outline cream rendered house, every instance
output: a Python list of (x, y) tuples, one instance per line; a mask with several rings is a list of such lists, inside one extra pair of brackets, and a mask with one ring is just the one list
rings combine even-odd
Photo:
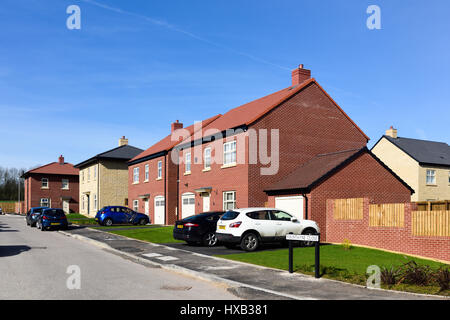
[(128, 206), (128, 166), (127, 162), (144, 150), (128, 145), (128, 139), (122, 137), (119, 141), (118, 147), (99, 154), (74, 166), (80, 170), (79, 197), (79, 210), (82, 215), (94, 217), (97, 211), (105, 206), (110, 206), (114, 205), (121, 206)]
[(376, 156), (415, 190), (410, 200), (415, 202), (420, 201), (450, 200), (450, 146), (445, 143), (430, 141), (397, 137), (397, 130), (392, 127), (380, 139), (371, 150)]

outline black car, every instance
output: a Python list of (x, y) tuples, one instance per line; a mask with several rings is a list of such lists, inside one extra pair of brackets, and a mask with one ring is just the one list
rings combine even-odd
[(207, 212), (192, 216), (186, 218), (175, 222), (173, 233), (174, 239), (179, 240), (183, 240), (190, 244), (200, 243), (206, 246), (211, 247), (217, 245), (217, 238), (215, 234), (217, 222), (220, 218), (225, 212), (223, 211), (219, 211), (215, 212)]
[(26, 217), (26, 223), (28, 226), (35, 227), (36, 225), (37, 220), (39, 216), (42, 212), (43, 210), (49, 208), (47, 207), (33, 207), (27, 212)]

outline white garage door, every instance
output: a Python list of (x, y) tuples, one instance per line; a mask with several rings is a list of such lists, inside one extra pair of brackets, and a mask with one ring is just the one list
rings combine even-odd
[(158, 196), (153, 200), (155, 201), (154, 208), (154, 224), (159, 224), (163, 225), (165, 222), (165, 198), (162, 196)]
[(185, 218), (189, 216), (195, 215), (195, 194), (191, 193), (187, 193), (182, 195), (182, 218)]
[(293, 196), (291, 197), (279, 197), (275, 198), (275, 207), (278, 209), (285, 211), (290, 214), (297, 218), (299, 220), (303, 220), (304, 215), (303, 212), (303, 202), (304, 200), (302, 196)]

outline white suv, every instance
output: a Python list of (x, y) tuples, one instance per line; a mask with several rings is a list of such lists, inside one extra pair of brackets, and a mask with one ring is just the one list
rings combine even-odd
[[(217, 239), (227, 247), (232, 247), (237, 244), (240, 244), (241, 248), (246, 251), (253, 251), (257, 249), (261, 242), (284, 242), (287, 234), (291, 233), (296, 234), (319, 234), (320, 230), (316, 222), (309, 220), (298, 220), (291, 215), (281, 210), (273, 208), (246, 208), (244, 209), (238, 209), (227, 211), (218, 222), (216, 233)], [(306, 247), (312, 245), (312, 243), (305, 243)]]

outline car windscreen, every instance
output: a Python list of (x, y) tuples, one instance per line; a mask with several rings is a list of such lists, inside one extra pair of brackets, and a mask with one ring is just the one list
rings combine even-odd
[(227, 211), (222, 217), (221, 220), (233, 220), (237, 218), (239, 214), (239, 212), (233, 211), (229, 210), (231, 211)]
[(64, 211), (60, 209), (45, 209), (43, 213), (48, 216), (55, 217), (60, 217), (65, 216)]

